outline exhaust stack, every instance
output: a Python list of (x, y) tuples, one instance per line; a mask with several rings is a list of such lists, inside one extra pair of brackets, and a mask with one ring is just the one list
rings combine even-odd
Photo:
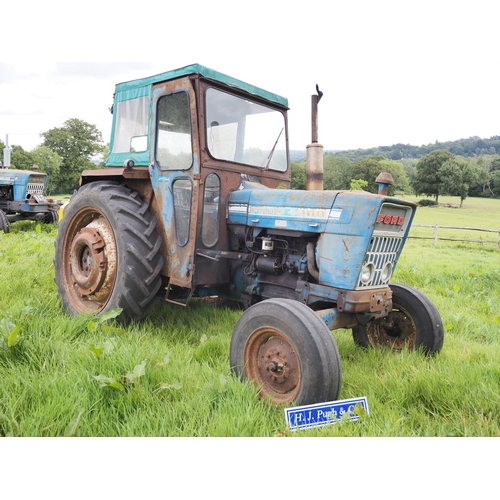
[(323, 94), (319, 89), (318, 85), (316, 85), (317, 94), (311, 96), (312, 118), (312, 142), (307, 146), (306, 167), (306, 190), (323, 190), (323, 146), (318, 143), (318, 104)]

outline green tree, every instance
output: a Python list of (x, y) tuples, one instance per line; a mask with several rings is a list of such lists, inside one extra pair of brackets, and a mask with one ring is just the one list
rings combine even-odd
[[(404, 166), (401, 162), (392, 160), (383, 160), (379, 162), (379, 164), (381, 169), (379, 173), (382, 172), (387, 172), (391, 174), (393, 178), (394, 182), (394, 191), (397, 191), (410, 194), (411, 190), (409, 179)], [(392, 193), (391, 188), (388, 193)]]
[(306, 190), (306, 176), (305, 163), (301, 163), (291, 162), (290, 167), (291, 165), (291, 189), (302, 190)]
[(324, 155), (324, 174), (323, 178), (325, 190), (333, 190), (350, 189), (350, 184), (352, 177), (353, 162), (344, 156), (339, 156), (328, 153)]
[(416, 173), (416, 165), (418, 161), (419, 160), (413, 159), (408, 159), (404, 160), (399, 161), (403, 166), (405, 172), (411, 186), (413, 179)]
[(441, 180), (441, 189), (443, 194), (460, 197), (460, 207), (463, 208), (463, 202), (468, 195), (470, 188), (478, 184), (486, 182), (486, 179), (489, 179), (489, 174), (481, 167), (469, 161), (460, 159), (449, 159), (441, 166), (438, 172)]
[(413, 179), (412, 187), (417, 195), (423, 194), (427, 196), (435, 196), (435, 200), (437, 204), (442, 190), (442, 181), (439, 172), (442, 165), (448, 160), (455, 159), (455, 155), (446, 150), (435, 150), (426, 155), (417, 163), (415, 175)]
[(353, 179), (352, 181), (351, 179), (350, 189), (353, 190), (363, 190), (368, 186), (368, 182), (364, 180), (358, 179)]
[(355, 163), (351, 175), (351, 179), (363, 179), (368, 183), (366, 191), (373, 193), (378, 193), (378, 185), (375, 181), (378, 176), (381, 172), (387, 172), (391, 174), (395, 184), (389, 188), (389, 194), (393, 195), (396, 190), (406, 192), (410, 191), (410, 185), (402, 164), (393, 160), (388, 160), (383, 157), (378, 156), (376, 157), (371, 157), (359, 160)]
[[(351, 175), (353, 166), (353, 162), (347, 158), (342, 156), (337, 156), (330, 153), (326, 153), (323, 158), (323, 186), (324, 190), (331, 190), (350, 189)], [(292, 175), (291, 185), (292, 189), (305, 190), (307, 182), (306, 169), (306, 160), (298, 162), (291, 162), (291, 177)]]
[(475, 161), (479, 167), (483, 169), (483, 174), (481, 177), (481, 182), (475, 186), (472, 186), (469, 192), (469, 196), (494, 196), (494, 193), (492, 189), (492, 175), (495, 170), (500, 167), (500, 158), (495, 154), (493, 155), (482, 155), (476, 158)]
[(60, 171), (57, 180), (58, 189), (65, 193), (69, 192), (78, 187), (78, 181), (82, 170), (98, 168), (91, 160), (95, 156), (102, 153), (104, 146), (101, 133), (96, 126), (75, 118), (65, 121), (62, 127), (50, 129), (40, 135), (44, 140), (43, 144), (59, 155), (61, 159)]
[(103, 146), (101, 154), (102, 154), (101, 160), (98, 166), (101, 169), (106, 167), (106, 163), (109, 155), (109, 148), (110, 144), (108, 143), (104, 146)]
[(491, 190), (494, 196), (496, 197), (500, 197), (500, 170), (494, 170), (491, 174)]
[(48, 175), (48, 179), (45, 194), (49, 195), (60, 192), (60, 188), (58, 183), (59, 179), (60, 167), (62, 163), (61, 156), (46, 146), (40, 145), (31, 151), (31, 154), (35, 163), (38, 167), (40, 172), (44, 172)]
[(378, 186), (375, 182), (375, 180), (381, 171), (380, 162), (386, 159), (381, 156), (372, 156), (372, 157), (361, 159), (355, 162), (351, 175), (351, 179), (361, 179), (366, 181), (367, 183), (366, 191), (373, 193), (378, 193)]
[(33, 157), (31, 153), (23, 149), (22, 146), (13, 145), (11, 149), (11, 168), (21, 170), (32, 170), (35, 162)]

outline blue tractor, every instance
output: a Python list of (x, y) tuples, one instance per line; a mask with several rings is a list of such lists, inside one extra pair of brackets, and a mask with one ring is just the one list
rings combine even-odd
[(10, 223), (21, 220), (33, 220), (45, 223), (53, 223), (58, 221), (58, 215), (59, 205), (54, 200), (45, 198), (44, 194), (47, 181), (47, 174), (35, 171), (17, 170), (6, 168), (0, 168), (0, 231), (7, 233), (10, 229)]
[(423, 293), (408, 286), (390, 283), (417, 206), (387, 194), (392, 178), (388, 173), (379, 175), (379, 194), (356, 191), (328, 191), (322, 189), (322, 150), (314, 134), (320, 93), (313, 97), (313, 142), (308, 147), (308, 191), (291, 190), (287, 116), (287, 99), (197, 64), (153, 76), (116, 85), (113, 109), (113, 124), (107, 168), (82, 172), (79, 189), (72, 197), (59, 224), (54, 265), (59, 296), (70, 314), (97, 314), (121, 307), (121, 321), (144, 319), (158, 297), (178, 306), (186, 306), (193, 298), (216, 297), (242, 305), (243, 312), (233, 331), (229, 358), (233, 374), (256, 383), (262, 396), (277, 404), (305, 404), (337, 400), (341, 389), (341, 364), (332, 329), (350, 328), (358, 346), (386, 345), (396, 349), (420, 349), (428, 353), (440, 352), (443, 342), (443, 326), (437, 309)]

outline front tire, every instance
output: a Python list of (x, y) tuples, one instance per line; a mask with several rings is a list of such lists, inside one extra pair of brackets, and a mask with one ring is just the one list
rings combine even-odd
[(126, 322), (131, 319), (140, 320), (146, 316), (154, 304), (155, 296), (161, 285), (160, 271), (164, 262), (160, 252), (161, 240), (156, 230), (156, 219), (149, 213), (148, 205), (137, 193), (113, 181), (98, 181), (83, 186), (72, 198), (59, 225), (58, 235), (55, 242), (55, 279), (60, 297), (69, 314), (97, 314), (119, 308), (124, 309), (118, 319)]
[(46, 224), (57, 223), (58, 221), (58, 212), (56, 211), (48, 211), (46, 215), (43, 220), (44, 223)]
[(231, 342), (230, 360), (233, 373), (241, 379), (254, 381), (260, 389), (260, 396), (274, 404), (289, 404), (293, 401), (300, 405), (337, 400), (339, 395), (341, 384), (341, 364), (336, 344), (329, 329), (313, 311), (303, 304), (289, 299), (269, 299), (252, 306), (243, 313), (234, 330)]
[(411, 350), (420, 349), (428, 354), (440, 352), (443, 344), (444, 331), (440, 314), (430, 299), (421, 292), (409, 286), (398, 284), (390, 284), (393, 295), (392, 302), (392, 311), (388, 317), (375, 320), (365, 326), (358, 326), (352, 329), (354, 342), (362, 347), (377, 346), (389, 346), (396, 350), (400, 350), (405, 347)]
[(0, 231), (2, 231), (5, 233), (9, 233), (10, 229), (8, 218), (3, 210), (0, 210)]

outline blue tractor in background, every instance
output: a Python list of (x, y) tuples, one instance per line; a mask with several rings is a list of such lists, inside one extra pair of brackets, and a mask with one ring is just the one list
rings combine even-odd
[(8, 154), (8, 146), (4, 151), (4, 160), (7, 155), (7, 161), (4, 161), (5, 167), (0, 166), (0, 231), (7, 233), (10, 229), (10, 223), (21, 220), (33, 220), (45, 223), (53, 223), (58, 221), (59, 204), (55, 200), (45, 198), (44, 194), (47, 181), (47, 174), (35, 171), (18, 170), (7, 168), (10, 164)]
[(233, 374), (256, 383), (262, 396), (277, 404), (304, 404), (337, 400), (341, 390), (341, 362), (332, 329), (351, 329), (359, 346), (386, 345), (396, 349), (420, 349), (428, 353), (440, 352), (443, 342), (443, 326), (437, 309), (423, 293), (409, 286), (390, 283), (417, 206), (387, 194), (393, 178), (381, 172), (378, 195), (360, 191), (324, 191), (322, 184), (322, 148), (317, 141), (317, 105), (322, 94), (313, 95), (313, 139), (307, 150), (308, 190), (291, 190), (288, 140), (287, 99), (197, 64), (117, 85), (113, 104), (113, 124), (107, 168), (82, 172), (79, 190), (73, 195), (60, 222), (54, 262), (59, 296), (70, 314), (97, 314), (121, 307), (121, 321), (140, 320), (149, 313), (157, 296), (177, 306), (186, 306), (193, 298), (216, 297), (239, 304), (244, 310), (233, 331), (229, 357)]

